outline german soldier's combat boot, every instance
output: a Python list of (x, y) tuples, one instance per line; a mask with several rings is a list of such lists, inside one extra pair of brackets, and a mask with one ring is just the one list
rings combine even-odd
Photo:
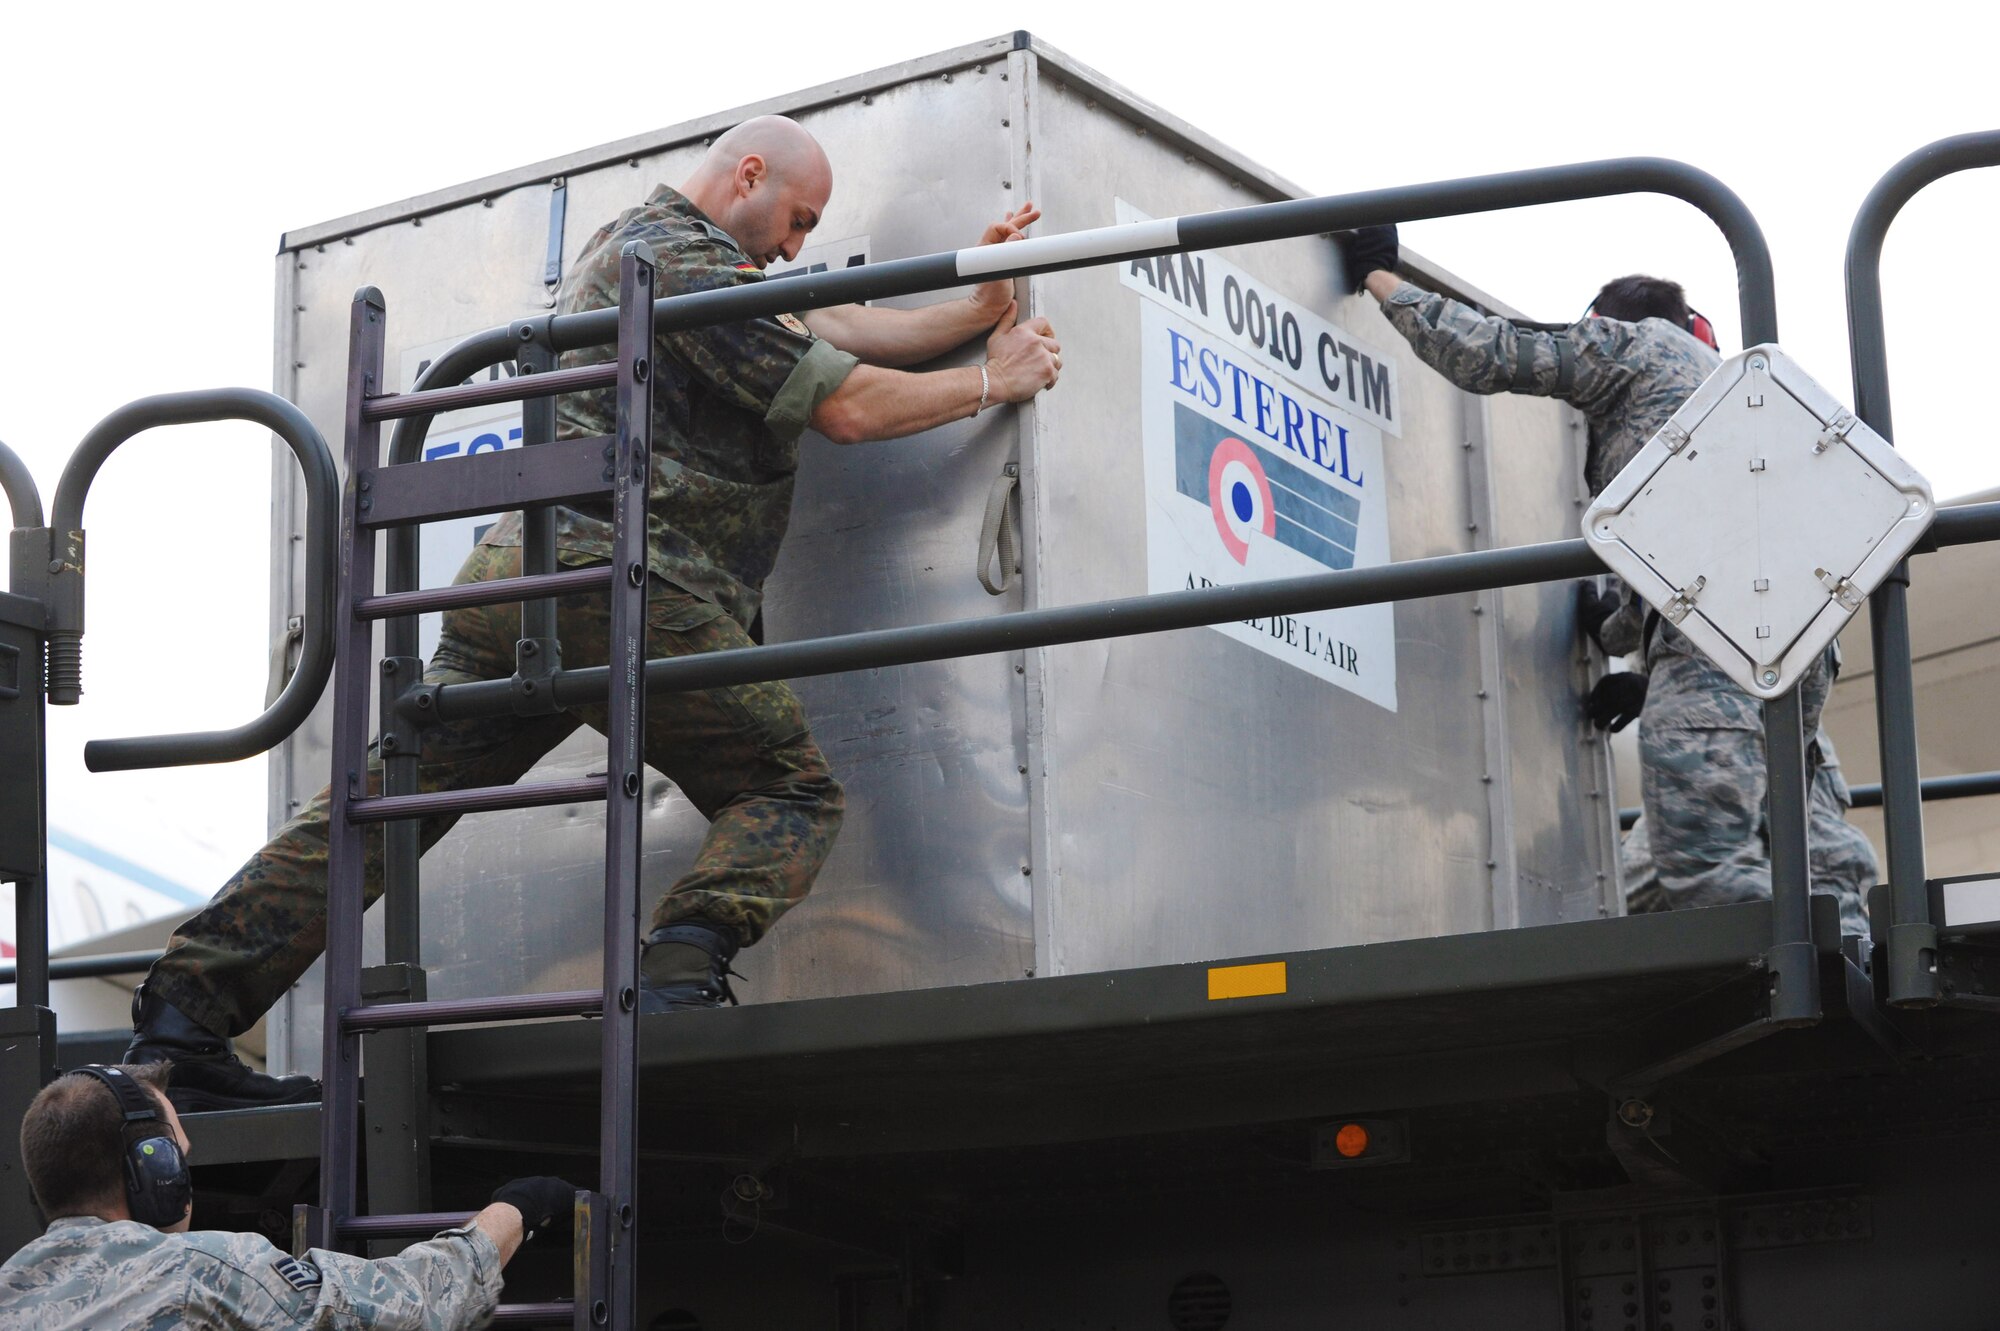
[(640, 1010), (642, 1014), (717, 1007), (738, 1002), (729, 985), (730, 963), (739, 947), (734, 931), (695, 921), (655, 928), (646, 940), (641, 961)]
[(233, 1054), (229, 1040), (216, 1035), (142, 984), (135, 992), (133, 1007), (134, 1035), (123, 1060), (130, 1064), (172, 1062), (167, 1096), (178, 1111), (191, 1112), (314, 1102), (320, 1098), (319, 1082), (306, 1075), (276, 1077), (253, 1070)]

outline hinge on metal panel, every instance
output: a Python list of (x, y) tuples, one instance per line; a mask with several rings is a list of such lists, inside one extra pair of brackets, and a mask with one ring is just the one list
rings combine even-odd
[(1812, 449), (1813, 455), (1819, 455), (1835, 445), (1845, 442), (1849, 433), (1857, 422), (1856, 417), (1848, 411), (1842, 410), (1837, 412), (1832, 421), (1828, 423), (1818, 436)]
[(1859, 611), (1864, 598), (1863, 593), (1845, 576), (1839, 576), (1823, 568), (1815, 568), (1815, 576), (1841, 606), (1850, 612)]
[(1678, 454), (1690, 440), (1690, 433), (1671, 421), (1660, 428), (1658, 436), (1667, 448), (1670, 454)]
[(1682, 622), (1693, 607), (1706, 582), (1705, 576), (1698, 576), (1692, 584), (1678, 591), (1661, 608), (1662, 615), (1675, 624)]

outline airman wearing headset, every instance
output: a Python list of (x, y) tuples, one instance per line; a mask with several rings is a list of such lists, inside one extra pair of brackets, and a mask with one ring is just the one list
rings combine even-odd
[(568, 1231), (576, 1190), (558, 1178), (530, 1178), (509, 1183), (469, 1222), (389, 1257), (371, 1260), (317, 1249), (295, 1258), (257, 1234), (190, 1230), (192, 1199), (188, 1137), (164, 1093), (166, 1064), (82, 1067), (50, 1083), (33, 1101), (21, 1125), (21, 1156), (35, 1199), (49, 1220), (47, 1231), (0, 1265), (0, 1331), (72, 1331), (180, 1325), (246, 1329), (350, 1327), (448, 1331), (484, 1325), (498, 1302), (502, 1268), (522, 1243), (541, 1230)]
[[(1393, 225), (1344, 233), (1339, 239), (1352, 290), (1375, 296), (1384, 316), (1426, 365), (1463, 390), (1478, 394), (1513, 393), (1559, 398), (1583, 412), (1590, 427), (1584, 477), (1593, 496), (1605, 488), (1720, 363), (1715, 332), (1672, 281), (1632, 274), (1604, 284), (1583, 317), (1567, 327), (1536, 325), (1492, 315), (1409, 282), (1398, 274), (1399, 242)], [(1686, 636), (1614, 580), (1611, 590), (1581, 587), (1576, 623), (1610, 658), (1637, 654), (1643, 668), (1603, 675), (1585, 707), (1594, 725), (1615, 730), (1640, 717), (1641, 789), (1657, 891), (1633, 910), (1705, 906), (1770, 898), (1771, 868), (1764, 814), (1766, 776), (1762, 704), (1722, 673)], [(1876, 875), (1872, 851), (1831, 794), (1816, 798), (1812, 826), (1813, 890), (1839, 897), (1847, 931), (1863, 929), (1862, 902)], [(1806, 734), (1814, 736), (1838, 663), (1831, 651), (1800, 682)]]

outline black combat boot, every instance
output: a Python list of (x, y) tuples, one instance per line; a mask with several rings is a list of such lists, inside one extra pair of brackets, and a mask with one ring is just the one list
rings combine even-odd
[(123, 1058), (129, 1064), (172, 1062), (167, 1099), (182, 1113), (315, 1102), (320, 1099), (320, 1083), (306, 1075), (276, 1077), (255, 1071), (234, 1055), (229, 1040), (216, 1035), (142, 984), (135, 992), (133, 1006), (134, 1036)]
[(717, 1007), (738, 1002), (729, 985), (730, 963), (739, 947), (734, 931), (695, 920), (654, 929), (645, 942), (641, 961), (640, 1012), (644, 1014)]

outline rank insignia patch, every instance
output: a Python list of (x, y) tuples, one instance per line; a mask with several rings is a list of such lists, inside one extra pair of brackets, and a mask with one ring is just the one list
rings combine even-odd
[(322, 1273), (313, 1263), (287, 1256), (274, 1261), (273, 1267), (285, 1281), (299, 1291), (306, 1291), (322, 1284)]

